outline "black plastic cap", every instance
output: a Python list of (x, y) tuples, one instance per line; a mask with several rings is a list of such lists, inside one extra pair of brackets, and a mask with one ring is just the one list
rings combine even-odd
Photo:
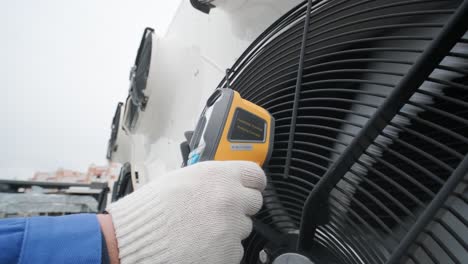
[(200, 11), (204, 13), (209, 14), (210, 10), (215, 7), (214, 5), (207, 3), (202, 3), (198, 0), (190, 0), (191, 3), (193, 7)]

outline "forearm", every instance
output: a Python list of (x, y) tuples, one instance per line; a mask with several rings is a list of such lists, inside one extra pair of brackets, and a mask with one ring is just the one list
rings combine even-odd
[(115, 234), (115, 232), (112, 220), (111, 215), (107, 214), (98, 214), (97, 217), (99, 223), (103, 234), (105, 239), (106, 245), (108, 251), (110, 262), (112, 264), (119, 264), (118, 250), (117, 241)]
[(39, 217), (23, 218), (0, 220), (0, 263), (33, 263), (37, 264), (56, 263), (87, 263), (100, 264), (102, 260), (102, 254), (101, 245), (102, 241), (101, 228), (98, 220), (95, 214), (77, 214), (72, 215), (53, 217)]

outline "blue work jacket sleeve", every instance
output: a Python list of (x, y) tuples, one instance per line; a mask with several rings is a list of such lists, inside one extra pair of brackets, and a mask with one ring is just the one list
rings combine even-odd
[(100, 264), (103, 250), (103, 240), (99, 224), (96, 215), (92, 214), (78, 214), (58, 217), (45, 217), (17, 218), (0, 220), (0, 263), (18, 263), (23, 264), (27, 263), (42, 264), (48, 263), (93, 264)]

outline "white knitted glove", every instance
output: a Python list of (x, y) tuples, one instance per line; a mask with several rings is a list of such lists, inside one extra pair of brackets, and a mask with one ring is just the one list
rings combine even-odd
[(249, 216), (253, 215), (261, 208), (262, 202), (261, 191), (265, 188), (266, 178), (262, 169), (256, 163), (241, 161), (211, 161), (200, 163), (171, 172), (144, 186), (135, 192), (112, 204), (107, 208), (113, 219), (119, 250), (119, 257), (122, 264), (136, 263), (175, 263), (180, 264), (191, 263), (216, 264), (223, 263), (232, 264), (239, 263), (243, 254), (241, 240), (246, 238), (250, 233), (252, 228), (252, 222)]

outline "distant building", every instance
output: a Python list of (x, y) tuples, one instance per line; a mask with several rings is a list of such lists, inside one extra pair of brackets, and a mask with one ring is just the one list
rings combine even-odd
[(64, 169), (60, 168), (53, 172), (36, 172), (31, 180), (36, 181), (51, 181), (56, 182), (79, 183), (104, 182), (112, 182), (116, 180), (118, 176), (120, 168), (120, 165), (115, 163), (111, 163), (106, 166), (100, 166), (93, 164), (89, 165), (87, 172), (82, 172)]

